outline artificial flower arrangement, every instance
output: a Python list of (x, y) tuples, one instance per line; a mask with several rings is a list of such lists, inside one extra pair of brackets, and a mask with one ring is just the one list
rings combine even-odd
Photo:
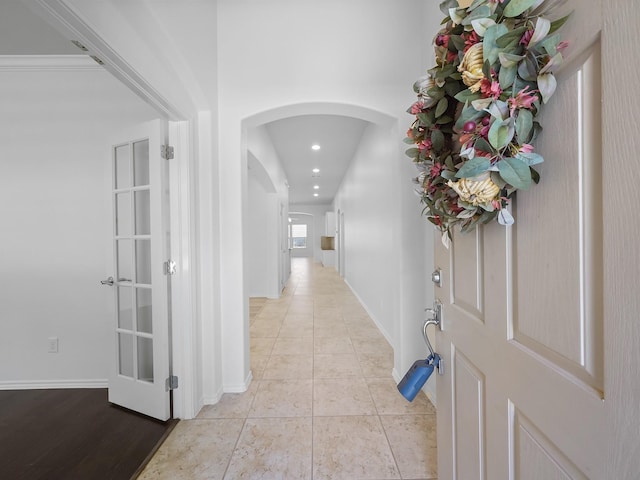
[(416, 190), (425, 206), (424, 214), (450, 239), (453, 226), (459, 224), (463, 232), (496, 219), (503, 225), (510, 225), (515, 221), (507, 208), (514, 192), (519, 189), (525, 190), (539, 181), (539, 175), (533, 167), (543, 161), (532, 145), (541, 128), (536, 118), (542, 104), (546, 104), (557, 88), (553, 71), (563, 60), (562, 52), (567, 45), (555, 32), (566, 22), (568, 15), (553, 21), (548, 18), (567, 0), (475, 0), (467, 8), (459, 8), (457, 0), (445, 0), (439, 7), (447, 16), (434, 40), (436, 65), (413, 85), (419, 99), (406, 111), (416, 116), (404, 142), (415, 146), (406, 151), (420, 172), (415, 181), (419, 186)]

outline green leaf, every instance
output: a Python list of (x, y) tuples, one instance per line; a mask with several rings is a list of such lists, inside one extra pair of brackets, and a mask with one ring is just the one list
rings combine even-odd
[(517, 67), (518, 66), (514, 65), (510, 67), (502, 67), (499, 72), (499, 80), (500, 86), (503, 91), (512, 86), (517, 74)]
[(533, 46), (546, 38), (549, 33), (551, 22), (547, 19), (543, 17), (539, 17), (536, 22), (535, 29), (528, 46)]
[(522, 26), (510, 31), (502, 36), (496, 40), (497, 45), (502, 48), (504, 48), (510, 43), (515, 40), (516, 40), (518, 43), (524, 33), (528, 29), (526, 26)]
[(510, 141), (512, 137), (510, 134), (509, 124), (509, 120), (500, 121), (496, 119), (492, 124), (489, 130), (488, 134), (488, 138), (489, 142), (495, 149), (500, 150), (506, 146)]
[(531, 112), (527, 109), (519, 109), (515, 124), (516, 133), (518, 140), (519, 144), (527, 143), (530, 139), (531, 134), (533, 126), (533, 116)]
[(524, 12), (533, 6), (536, 0), (511, 0), (507, 5), (504, 10), (503, 15), (510, 18), (516, 17)]
[(434, 129), (431, 133), (431, 135), (432, 149), (437, 152), (441, 151), (444, 146), (445, 140), (445, 138), (443, 134), (440, 130)]
[(460, 51), (464, 50), (465, 44), (464, 39), (459, 35), (451, 35), (449, 41), (449, 45), (453, 44), (454, 47), (459, 51)]
[(538, 184), (540, 180), (540, 174), (534, 169), (530, 167), (531, 175), (532, 175), (532, 179), (534, 183)]
[(485, 18), (489, 17), (492, 13), (490, 8), (486, 4), (475, 9), (468, 15), (463, 19), (461, 23), (466, 26), (471, 24), (473, 20)]
[(552, 22), (550, 27), (549, 34), (552, 34), (564, 25), (571, 15), (571, 14), (566, 15), (566, 16)]
[(420, 113), (417, 115), (420, 125), (427, 127), (431, 127), (433, 124), (434, 119), (433, 116), (433, 112), (430, 112), (426, 113)]
[[(494, 64), (498, 59), (498, 55), (501, 50), (497, 43), (497, 39), (509, 32), (505, 24), (496, 24), (486, 29), (483, 41), (483, 57), (485, 64), (488, 60), (489, 64)], [(490, 78), (490, 76), (484, 75)]]
[(419, 149), (417, 148), (410, 148), (405, 151), (405, 153), (408, 157), (412, 158), (416, 158), (419, 154)]
[(466, 161), (460, 169), (456, 174), (456, 178), (470, 178), (475, 177), (482, 173), (487, 171), (490, 168), (491, 164), (489, 159), (485, 157), (474, 157), (472, 160)]
[(493, 151), (492, 147), (490, 145), (486, 140), (482, 138), (477, 138), (474, 144), (475, 149), (483, 152), (492, 153)]
[(497, 163), (498, 169), (501, 176), (506, 182), (515, 188), (525, 190), (530, 187), (532, 180), (531, 172), (529, 166), (520, 159), (507, 157), (501, 160)]
[(436, 117), (440, 117), (441, 115), (445, 113), (448, 107), (448, 101), (446, 97), (442, 97), (444, 98), (441, 98), (436, 107), (435, 113)]
[(557, 83), (555, 78), (552, 73), (547, 73), (538, 76), (537, 80), (538, 84), (538, 88), (542, 97), (543, 103), (547, 103), (550, 97), (552, 96), (556, 89)]
[(405, 137), (403, 140), (403, 143), (411, 145), (416, 143), (414, 139), (409, 137)]
[(491, 18), (483, 18), (481, 19), (476, 19), (472, 21), (472, 26), (474, 30), (480, 37), (484, 36), (487, 29), (497, 23)]
[(542, 156), (536, 153), (530, 152), (532, 153), (526, 153), (520, 152), (515, 156), (519, 159), (527, 163), (527, 165), (531, 167), (531, 166), (539, 164), (543, 162), (544, 160)]
[(475, 110), (472, 106), (467, 105), (463, 109), (458, 118), (456, 122), (455, 127), (457, 130), (461, 130), (466, 122), (476, 119), (484, 115), (484, 112)]
[(512, 67), (517, 65), (521, 60), (525, 58), (523, 55), (518, 55), (506, 53), (501, 51), (499, 54), (500, 63), (502, 67)]
[(467, 88), (455, 95), (455, 99), (459, 101), (461, 103), (465, 103), (468, 101), (472, 101), (481, 98), (481, 94), (479, 93), (474, 93), (472, 92)]
[(447, 81), (444, 87), (445, 91), (449, 96), (454, 97), (463, 90), (467, 89), (464, 85), (459, 82), (453, 81)]

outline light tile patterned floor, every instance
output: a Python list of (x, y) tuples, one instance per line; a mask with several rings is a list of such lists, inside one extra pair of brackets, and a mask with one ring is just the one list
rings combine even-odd
[(393, 352), (362, 306), (333, 268), (325, 268), (307, 259), (293, 258), (292, 275), (283, 297), (277, 300), (251, 298), (251, 363), (254, 380), (246, 393), (225, 394), (218, 404), (204, 407), (197, 419), (180, 422), (141, 475), (140, 479), (198, 480), (203, 479), (338, 480), (435, 479), (437, 475), (436, 456), (435, 409), (422, 393), (410, 404), (399, 394), (392, 378)]

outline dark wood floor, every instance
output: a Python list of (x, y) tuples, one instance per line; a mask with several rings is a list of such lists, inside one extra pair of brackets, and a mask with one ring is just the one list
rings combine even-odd
[(0, 391), (0, 479), (23, 480), (128, 480), (138, 474), (138, 470), (176, 422), (160, 422), (111, 405), (107, 401), (107, 389), (65, 389), (55, 390)]

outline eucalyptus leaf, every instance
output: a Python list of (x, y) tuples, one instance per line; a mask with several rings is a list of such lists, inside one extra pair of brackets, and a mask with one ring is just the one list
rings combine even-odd
[(445, 140), (443, 133), (439, 130), (436, 129), (432, 130), (431, 135), (432, 149), (436, 151), (441, 151), (444, 146)]
[(563, 26), (569, 18), (571, 14), (570, 14), (563, 17), (552, 22), (550, 27), (549, 34), (553, 33)]
[(445, 113), (448, 107), (448, 101), (446, 97), (442, 97), (444, 98), (441, 98), (436, 107), (435, 113), (436, 117), (440, 117), (441, 115)]
[(538, 76), (537, 80), (538, 84), (538, 88), (542, 97), (543, 103), (547, 103), (550, 97), (552, 96), (556, 89), (557, 83), (555, 78), (552, 73), (547, 73)]
[(509, 184), (516, 189), (526, 190), (530, 187), (532, 180), (530, 168), (525, 162), (517, 158), (506, 157), (498, 162), (498, 167), (501, 177)]
[(557, 54), (557, 47), (560, 41), (560, 37), (557, 33), (556, 35), (552, 35), (545, 38), (541, 43), (540, 41), (539, 47), (543, 50), (549, 55), (553, 57)]
[(408, 157), (413, 158), (417, 157), (419, 154), (419, 149), (414, 147), (406, 150), (405, 153)]
[(511, 140), (512, 134), (510, 135), (509, 120), (501, 121), (497, 119), (493, 121), (488, 133), (488, 138), (489, 142), (495, 149), (500, 150), (504, 148)]
[(474, 158), (464, 163), (460, 170), (456, 174), (456, 178), (470, 178), (475, 177), (482, 173), (487, 171), (491, 164), (489, 159), (485, 157), (474, 157)]
[(512, 67), (517, 65), (521, 60), (525, 58), (525, 56), (506, 53), (504, 52), (499, 52), (499, 57), (500, 63), (502, 67)]
[(447, 180), (453, 180), (455, 179), (455, 175), (452, 171), (448, 170), (442, 170), (440, 174), (441, 177)]
[(474, 19), (471, 23), (474, 30), (480, 37), (484, 36), (487, 29), (492, 26), (496, 24), (495, 20), (488, 18), (483, 18), (479, 19)]
[(475, 9), (460, 22), (461, 24), (466, 26), (470, 25), (473, 20), (486, 18), (492, 15), (491, 9), (486, 4)]
[(403, 140), (403, 143), (411, 145), (416, 143), (414, 139), (409, 137), (405, 137)]
[(458, 3), (457, 0), (445, 0), (440, 3), (439, 7), (441, 10), (443, 14), (448, 15), (448, 12), (449, 8), (457, 7)]
[(475, 93), (471, 92), (468, 88), (461, 91), (457, 94), (456, 94), (454, 98), (460, 102), (462, 103), (466, 103), (468, 101), (473, 101), (480, 98), (482, 94), (478, 93)]
[(472, 4), (467, 7), (467, 11), (472, 11), (481, 5), (485, 4), (486, 2), (486, 0), (474, 0)]
[(455, 130), (461, 130), (466, 122), (475, 120), (484, 115), (483, 111), (477, 111), (472, 106), (466, 105), (463, 109), (458, 118), (455, 124)]
[(518, 67), (518, 74), (523, 80), (528, 81), (535, 81), (536, 77), (536, 68), (535, 64), (530, 57), (526, 57), (524, 61), (521, 61)]
[(517, 16), (521, 14), (533, 6), (536, 2), (536, 0), (511, 0), (507, 5), (504, 10), (503, 14), (507, 17), (512, 18)]
[[(484, 62), (488, 62), (493, 65), (498, 59), (498, 55), (501, 50), (497, 43), (497, 39), (504, 35), (509, 31), (505, 24), (496, 24), (486, 29), (483, 41), (483, 58)], [(486, 78), (490, 78), (490, 75), (485, 74)]]
[(552, 71), (553, 69), (561, 64), (563, 60), (563, 57), (561, 53), (556, 53), (545, 65), (540, 71), (539, 73), (542, 74), (548, 73)]
[(507, 89), (512, 86), (514, 82), (517, 75), (517, 67), (518, 66), (514, 65), (510, 67), (504, 67), (504, 66), (500, 69), (498, 78), (500, 87), (503, 91)]
[(434, 119), (433, 116), (433, 112), (428, 112), (430, 113), (420, 113), (417, 115), (420, 125), (427, 127), (431, 127), (433, 124)]
[(465, 47), (465, 43), (463, 38), (459, 35), (451, 35), (449, 41), (449, 45), (453, 44), (453, 45), (458, 51), (462, 51)]
[(475, 140), (474, 146), (476, 150), (484, 152), (491, 153), (493, 152), (493, 150), (489, 143), (483, 138), (479, 138)]
[(530, 139), (533, 126), (533, 116), (530, 110), (526, 109), (519, 109), (515, 124), (516, 133), (518, 141), (521, 144), (528, 143)]
[(541, 155), (533, 152), (529, 153), (519, 152), (516, 156), (517, 158), (522, 160), (527, 163), (530, 167), (538, 164), (543, 163), (544, 159)]
[(511, 213), (506, 208), (502, 208), (498, 213), (497, 218), (498, 219), (498, 223), (504, 226), (508, 226), (514, 224), (515, 221)]
[(539, 42), (543, 40), (549, 33), (551, 25), (551, 22), (547, 19), (543, 17), (539, 17), (536, 21), (535, 29), (529, 43), (530, 46), (535, 45)]
[(505, 34), (499, 37), (496, 41), (497, 45), (502, 48), (506, 47), (510, 43), (515, 39), (518, 43), (522, 36), (528, 28), (525, 25), (520, 27), (516, 28)]
[(535, 184), (538, 184), (540, 180), (540, 174), (534, 169), (530, 167), (531, 175), (532, 175), (532, 179)]

